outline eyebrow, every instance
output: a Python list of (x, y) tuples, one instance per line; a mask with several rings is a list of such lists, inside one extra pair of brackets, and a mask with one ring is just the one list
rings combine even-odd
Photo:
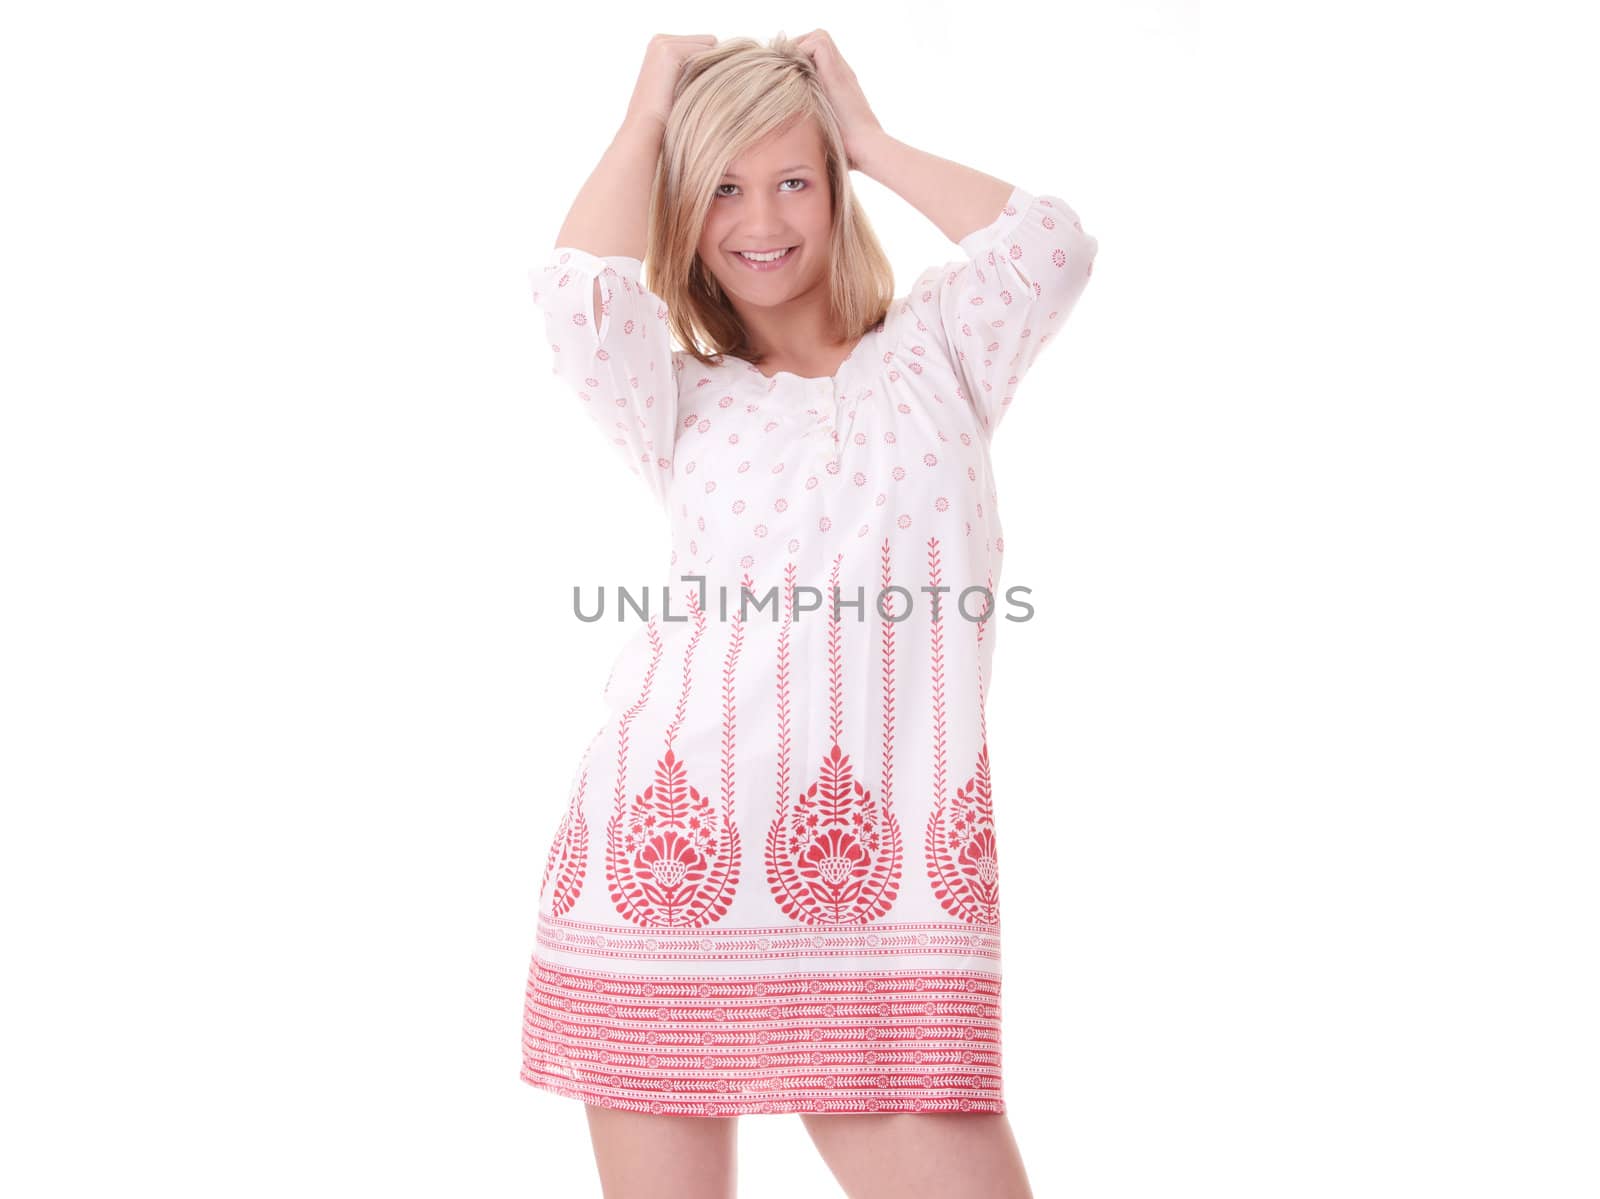
[[(800, 171), (809, 171), (815, 169), (807, 164), (797, 164), (780, 168), (774, 173), (780, 175)], [(732, 172), (724, 172), (723, 178), (730, 179), (741, 179), (741, 176)]]

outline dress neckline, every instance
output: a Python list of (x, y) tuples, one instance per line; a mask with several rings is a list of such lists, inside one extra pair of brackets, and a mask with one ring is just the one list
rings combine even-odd
[(793, 372), (780, 370), (771, 375), (766, 375), (757, 365), (735, 355), (729, 354), (725, 356), (742, 363), (769, 383), (775, 382), (785, 377), (795, 380), (801, 384), (832, 383), (838, 380), (869, 338), (879, 331), (880, 326), (874, 326), (860, 337), (836, 369), (832, 375), (816, 376), (802, 376)]

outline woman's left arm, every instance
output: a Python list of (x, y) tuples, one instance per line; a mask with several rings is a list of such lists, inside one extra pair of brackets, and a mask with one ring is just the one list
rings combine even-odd
[(1091, 274), (1099, 243), (1083, 230), (1077, 214), (1058, 196), (1033, 193), (977, 170), (912, 147), (886, 134), (870, 109), (857, 79), (826, 33), (818, 29), (799, 40), (810, 53), (839, 120), (851, 165), (895, 192), (935, 223), (962, 251), (964, 258), (924, 270), (907, 295), (910, 370), (920, 370), (920, 357), (934, 351), (950, 365), (985, 434), (991, 436), (1009, 408), (1019, 383), (1074, 307)]
[(1084, 232), (1076, 213), (1059, 197), (1032, 194), (1015, 187), (993, 220), (960, 239), (961, 258), (924, 269), (903, 299), (905, 312), (898, 316), (908, 369), (918, 373), (930, 353), (945, 361), (956, 376), (959, 397), (969, 403), (985, 436), (992, 437), (1041, 350), (1055, 340), (1091, 276), (1099, 243)]
[(917, 149), (887, 135), (869, 105), (857, 77), (826, 31), (818, 28), (796, 39), (796, 44), (810, 56), (838, 122), (851, 167), (882, 183), (928, 217), (953, 242), (959, 242), (991, 223), (1015, 190), (1013, 185), (988, 174)]
[(853, 166), (900, 196), (926, 216), (953, 242), (958, 242), (992, 222), (1015, 191), (1014, 185), (975, 169), (916, 148), (890, 136), (880, 128), (864, 132), (849, 149)]
[(879, 132), (862, 149), (861, 170), (894, 189), (938, 224), (958, 244), (965, 258), (929, 268), (913, 284), (905, 300), (915, 321), (912, 355), (933, 349), (948, 361), (985, 434), (992, 437), (1040, 351), (1055, 338), (1091, 277), (1099, 242), (1084, 231), (1077, 215), (1060, 197), (1035, 194), (899, 142)]

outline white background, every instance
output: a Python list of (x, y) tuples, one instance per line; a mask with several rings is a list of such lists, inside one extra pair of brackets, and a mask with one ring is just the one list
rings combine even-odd
[[(1010, 584), (1030, 585), (1040, 616), (1001, 637), (989, 719), (1005, 868), (1005, 1051), (1010, 1114), (1038, 1197), (1588, 1196), (1600, 1191), (1597, 1030), (1597, 427), (1593, 50), (1570, 4), (682, 4), (316, 4), (8, 5), (0, 30), (4, 418), (0, 433), (0, 748), (6, 987), (2, 1040), (7, 1194), (598, 1196), (582, 1108), (518, 1080), (521, 1007), (544, 855), (624, 628), (573, 619), (571, 586), (658, 581), (666, 527), (550, 369), (528, 278), (623, 113), (650, 33), (833, 34), (891, 135), (1072, 204), (1101, 245), (1092, 285), (996, 437)], [(793, 1115), (741, 1120), (741, 1194), (765, 1198), (838, 1194)], [(858, 173), (854, 182), (904, 284), (959, 251), (907, 203)]]

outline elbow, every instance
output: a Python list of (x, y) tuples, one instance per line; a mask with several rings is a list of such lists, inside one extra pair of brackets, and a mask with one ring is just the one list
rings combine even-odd
[(1048, 271), (1048, 281), (1041, 296), (1047, 311), (1068, 312), (1091, 279), (1098, 248), (1097, 239), (1083, 232), (1074, 222), (1072, 234), (1056, 252)]

